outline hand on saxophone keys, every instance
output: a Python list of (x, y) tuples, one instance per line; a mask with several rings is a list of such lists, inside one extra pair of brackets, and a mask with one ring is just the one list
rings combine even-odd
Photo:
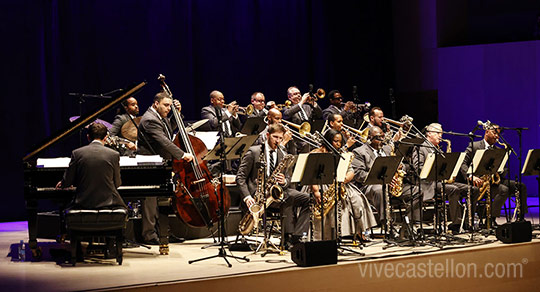
[(321, 202), (321, 193), (319, 189), (313, 191), (313, 194), (315, 201), (316, 204), (320, 204)]
[(250, 197), (246, 197), (245, 202), (248, 208), (249, 209), (256, 203), (253, 197), (249, 196)]
[(276, 181), (281, 185), (285, 185), (286, 183), (285, 175), (283, 173), (280, 173), (276, 174)]

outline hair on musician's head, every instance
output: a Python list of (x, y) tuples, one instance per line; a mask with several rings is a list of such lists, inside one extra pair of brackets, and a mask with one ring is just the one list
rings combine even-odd
[(272, 133), (278, 132), (285, 133), (285, 128), (282, 124), (278, 123), (275, 123), (268, 126), (268, 133), (270, 134), (274, 134)]
[(329, 129), (329, 130), (325, 132), (324, 137), (328, 142), (332, 143), (336, 135), (340, 134), (341, 133), (333, 129)]
[(290, 96), (291, 95), (290, 91), (293, 89), (298, 89), (298, 87), (296, 86), (292, 86), (288, 88), (287, 91), (287, 95)]
[(337, 116), (342, 116), (339, 114), (330, 114), (328, 117), (328, 122), (335, 122), (337, 120)]
[(431, 123), (425, 127), (425, 131), (424, 134), (426, 134), (428, 132), (438, 132), (442, 131), (442, 125), (439, 123)]
[(99, 139), (102, 140), (107, 136), (108, 130), (106, 126), (100, 123), (93, 122), (88, 128), (88, 136), (89, 140)]
[(154, 97), (154, 101), (153, 99), (154, 102), (158, 102), (158, 103), (165, 98), (167, 98), (171, 99), (171, 96), (170, 96), (166, 93), (164, 91), (160, 91), (162, 92), (158, 92)]
[(370, 117), (375, 115), (375, 111), (378, 110), (382, 111), (383, 110), (379, 107), (374, 107), (369, 111), (369, 115)]
[(330, 99), (334, 99), (335, 94), (340, 93), (338, 90), (331, 90), (328, 95)]

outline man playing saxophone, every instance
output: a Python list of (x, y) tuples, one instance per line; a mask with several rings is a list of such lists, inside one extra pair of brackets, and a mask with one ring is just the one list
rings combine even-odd
[[(440, 148), (440, 143), (443, 139), (442, 138), (443, 129), (441, 124), (437, 123), (430, 123), (425, 129), (425, 135), (428, 141), (425, 141), (419, 149), (418, 152), (414, 151), (412, 153), (412, 166), (415, 172), (420, 173), (429, 154), (436, 152), (432, 147)], [(447, 227), (455, 233), (458, 233), (462, 220), (462, 209), (460, 203), (461, 198), (467, 195), (468, 190), (468, 186), (465, 184), (457, 182), (446, 182), (444, 190), (449, 203), (450, 219), (453, 222)], [(442, 189), (442, 183), (438, 182), (435, 190), (435, 181), (421, 181), (421, 189), (424, 201), (431, 200), (433, 199), (436, 193), (440, 193)], [(474, 207), (478, 197), (478, 188), (472, 188), (471, 199), (471, 214), (474, 214)], [(465, 223), (467, 224), (468, 220), (466, 218)]]
[[(248, 209), (255, 203), (254, 195), (257, 189), (258, 169), (262, 167), (261, 156), (265, 159), (265, 176), (269, 178), (286, 154), (282, 147), (279, 146), (286, 131), (282, 124), (276, 124), (268, 125), (265, 144), (251, 146), (242, 158), (236, 178), (236, 182), (239, 187), (243, 200)], [(283, 202), (279, 205), (281, 213), (283, 217), (283, 226), (286, 239), (281, 239), (286, 241), (289, 247), (298, 242), (302, 236), (304, 232), (308, 233), (309, 225), (309, 195), (298, 191), (289, 187), (290, 183), (290, 178), (282, 173), (280, 173), (275, 176), (276, 181), (283, 190)]]
[[(472, 142), (472, 149), (470, 144), (465, 151), (466, 155), (460, 170), (461, 174), (461, 179), (463, 182), (467, 178), (477, 187), (481, 187), (486, 182), (483, 178), (467, 175), (467, 171), (476, 151), (480, 149), (489, 149), (498, 148), (495, 144), (497, 143), (500, 137), (500, 129), (498, 125), (494, 124), (490, 124), (485, 130), (484, 136), (483, 140)], [(491, 208), (491, 214), (492, 218), (496, 218), (500, 216), (501, 210), (504, 203), (510, 196), (516, 192), (517, 186), (516, 182), (511, 180), (500, 180), (499, 183), (490, 182), (491, 196), (493, 202)], [(521, 184), (519, 193), (524, 212), (523, 215), (527, 213), (527, 206), (526, 202), (527, 194), (526, 186)], [(495, 219), (492, 224), (496, 225)]]

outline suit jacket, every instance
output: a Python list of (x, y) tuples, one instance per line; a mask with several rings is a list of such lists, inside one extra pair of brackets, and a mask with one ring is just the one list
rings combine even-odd
[[(138, 153), (148, 155), (157, 154), (166, 159), (183, 159), (184, 151), (174, 144), (172, 140), (169, 137), (169, 131), (171, 136), (173, 135), (173, 127), (168, 119), (161, 119), (157, 112), (154, 111), (149, 108), (142, 117), (139, 125), (138, 142)], [(144, 134), (151, 147), (152, 148), (150, 148), (143, 137)], [(152, 153), (152, 149), (157, 153)]]
[(352, 120), (353, 116), (352, 118), (353, 114), (352, 113), (339, 108), (334, 105), (330, 105), (330, 106), (322, 111), (322, 115), (324, 120), (328, 120), (328, 116), (329, 116), (332, 114), (339, 114), (343, 117), (344, 121), (347, 120)]
[[(209, 120), (208, 124), (211, 126), (209, 130), (214, 131), (218, 131), (218, 127), (219, 123), (214, 106), (210, 105), (202, 108), (201, 111), (201, 118)], [(225, 109), (222, 108), (222, 112), (221, 119), (222, 122), (229, 121), (231, 127), (232, 135), (233, 136), (241, 130), (241, 122), (238, 116), (235, 118), (231, 115), (229, 118), (225, 113)]]
[[(467, 171), (476, 151), (477, 150), (487, 149), (486, 148), (486, 142), (483, 138), (482, 140), (473, 142), (471, 150), (471, 148), (470, 142), (465, 152), (466, 155), (462, 165), (461, 164), (460, 172), (458, 176), (457, 181), (461, 182), (466, 183)], [(507, 172), (506, 168), (504, 172), (501, 176), (505, 176)], [(501, 148), (497, 146), (496, 146), (492, 148), (499, 149)]]
[(247, 116), (247, 118), (258, 117), (264, 117), (268, 114), (267, 113), (266, 109), (263, 108), (263, 110), (260, 110), (254, 109), (253, 113)]
[[(261, 166), (260, 161), (260, 156), (262, 151), (264, 151), (264, 145), (256, 145), (250, 147), (244, 155), (241, 160), (240, 166), (239, 166), (236, 178), (236, 182), (240, 190), (243, 199), (251, 195), (252, 197), (257, 189), (257, 185), (258, 171)], [(280, 163), (284, 156), (283, 151), (277, 150), (277, 156), (276, 167)], [(288, 186), (290, 182), (290, 178), (287, 178), (287, 182), (285, 186), (281, 186), (285, 191)], [(265, 174), (266, 177), (266, 171)]]
[(120, 207), (127, 208), (117, 189), (121, 184), (120, 169), (119, 162), (120, 158), (119, 153), (106, 147), (99, 142), (93, 142), (88, 145), (77, 149), (72, 152), (71, 160), (68, 168), (65, 172), (62, 181), (62, 187), (68, 187), (72, 185), (76, 187), (76, 194), (72, 203), (72, 207), (77, 208), (92, 209), (111, 208)]
[[(300, 106), (301, 105), (297, 104), (285, 109), (282, 111), (283, 119), (290, 121), (296, 124), (300, 124), (306, 120), (301, 118), (300, 111)], [(307, 116), (308, 121), (322, 118), (322, 111), (318, 104), (315, 107), (310, 104), (306, 103), (302, 105), (302, 107)]]
[[(286, 144), (285, 149), (288, 154), (297, 155), (296, 140), (294, 137)], [(266, 134), (268, 133), (268, 127), (266, 127), (259, 135), (257, 139), (253, 144), (254, 145), (263, 145), (267, 140)]]
[[(420, 173), (429, 154), (434, 152), (434, 150), (428, 147), (419, 147), (418, 155), (416, 151), (412, 151), (412, 166), (414, 170)], [(433, 198), (435, 193), (435, 181), (429, 181), (421, 180), (421, 190), (423, 195), (423, 199), (426, 200)], [(422, 145), (425, 146), (430, 146), (425, 140)]]
[(121, 134), (121, 129), (124, 124), (131, 119), (129, 119), (129, 114), (125, 113), (124, 114), (118, 115), (116, 115), (111, 128), (109, 130), (110, 135), (114, 136), (118, 136), (123, 137)]
[[(362, 186), (362, 184), (365, 180), (368, 175), (371, 168), (376, 158), (375, 154), (369, 144), (365, 144), (353, 150), (354, 156), (352, 163), (352, 167), (354, 172), (354, 176), (353, 180), (358, 184), (356, 185)], [(390, 148), (386, 144), (382, 149), (386, 156), (390, 156)]]

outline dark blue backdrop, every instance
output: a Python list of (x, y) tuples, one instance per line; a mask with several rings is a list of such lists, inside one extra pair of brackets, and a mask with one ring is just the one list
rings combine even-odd
[[(1, 220), (19, 219), (23, 217), (22, 171), (21, 158), (35, 145), (65, 125), (70, 117), (79, 114), (79, 101), (67, 93), (102, 93), (145, 80), (149, 83), (138, 96), (142, 111), (146, 110), (159, 87), (156, 79), (159, 73), (165, 74), (171, 90), (182, 103), (186, 119), (198, 120), (200, 108), (209, 103), (209, 91), (217, 89), (224, 93), (227, 101), (235, 100), (246, 106), (253, 91), (263, 91), (268, 99), (281, 103), (286, 100), (286, 89), (293, 84), (306, 91), (309, 83), (327, 90), (340, 89), (348, 99), (353, 85), (358, 86), (360, 96), (376, 104), (384, 104), (388, 90), (393, 84), (392, 23), (390, 1), (374, 1), (370, 3), (336, 3), (328, 1), (149, 1), (65, 1), (43, 0), (39, 1), (15, 1), (2, 4), (2, 20), (1, 32), (9, 41), (1, 72), (9, 81), (2, 104), (3, 137), (9, 137), (7, 165), (10, 172), (3, 178), (7, 200), (2, 205)], [(72, 137), (39, 156), (67, 156), (78, 143), (77, 137)], [(83, 113), (102, 104), (102, 100), (86, 99), (81, 107)], [(113, 112), (101, 118), (112, 121)]]

